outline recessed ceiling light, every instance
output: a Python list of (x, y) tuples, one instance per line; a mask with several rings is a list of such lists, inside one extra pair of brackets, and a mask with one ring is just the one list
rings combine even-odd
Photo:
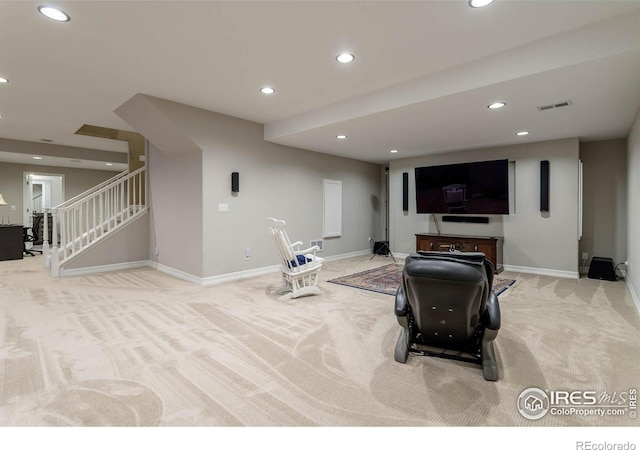
[(396, 149), (392, 149), (391, 151), (390, 149), (390, 153), (396, 153), (400, 152)]
[(260, 93), (261, 92), (264, 94), (272, 94), (276, 91), (273, 88), (269, 87), (264, 87), (260, 89)]
[(82, 163), (82, 160), (74, 159), (70, 159), (70, 162), (78, 163)]
[(493, 3), (494, 0), (469, 0), (469, 6), (475, 8), (480, 8), (488, 5), (492, 3)]
[(37, 8), (40, 13), (49, 18), (56, 21), (62, 22), (66, 22), (70, 21), (70, 16), (63, 11), (57, 8), (50, 6), (46, 5), (42, 5)]
[(0, 77), (0, 83), (7, 83), (9, 82), (6, 78)]
[(111, 163), (105, 163), (105, 165), (110, 166), (114, 165)]
[(503, 107), (507, 105), (506, 104), (505, 102), (495, 102), (487, 106), (490, 109), (498, 109)]
[(33, 156), (33, 159), (36, 160), (40, 160), (43, 158), (38, 156)]
[(344, 134), (340, 135), (337, 135), (336, 138), (339, 139), (346, 139), (347, 137), (347, 135), (343, 135)]
[(525, 136), (531, 133), (528, 131), (521, 131), (516, 133), (517, 136)]
[(355, 56), (353, 54), (349, 53), (343, 53), (339, 55), (336, 58), (337, 61), (343, 63), (348, 63), (352, 62), (355, 58)]

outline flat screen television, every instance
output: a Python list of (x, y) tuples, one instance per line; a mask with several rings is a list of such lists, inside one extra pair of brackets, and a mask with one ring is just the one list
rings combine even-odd
[(508, 159), (423, 167), (415, 167), (416, 203), (417, 213), (430, 214), (438, 213), (445, 214), (485, 214), (504, 215), (509, 214), (509, 206)]

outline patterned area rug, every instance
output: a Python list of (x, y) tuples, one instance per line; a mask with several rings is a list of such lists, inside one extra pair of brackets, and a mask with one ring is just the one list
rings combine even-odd
[[(328, 282), (389, 295), (395, 295), (398, 288), (401, 285), (403, 265), (399, 264), (388, 264), (383, 266), (354, 274), (329, 280)], [(494, 277), (493, 288), (497, 295), (504, 293), (508, 288), (514, 284), (516, 280)]]

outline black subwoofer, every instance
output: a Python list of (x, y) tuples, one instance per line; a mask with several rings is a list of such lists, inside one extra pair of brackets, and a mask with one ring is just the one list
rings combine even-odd
[(390, 253), (389, 246), (389, 242), (387, 241), (376, 241), (374, 244), (373, 253), (377, 255), (382, 255), (386, 256)]
[(593, 257), (590, 264), (588, 274), (588, 278), (595, 279), (605, 280), (610, 281), (616, 281), (617, 277), (615, 273), (614, 263), (612, 258)]

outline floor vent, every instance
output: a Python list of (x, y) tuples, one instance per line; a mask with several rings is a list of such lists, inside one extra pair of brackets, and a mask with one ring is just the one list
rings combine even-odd
[(546, 105), (537, 107), (538, 110), (542, 111), (564, 107), (572, 105), (571, 101), (563, 101), (565, 102), (561, 102), (554, 104)]

